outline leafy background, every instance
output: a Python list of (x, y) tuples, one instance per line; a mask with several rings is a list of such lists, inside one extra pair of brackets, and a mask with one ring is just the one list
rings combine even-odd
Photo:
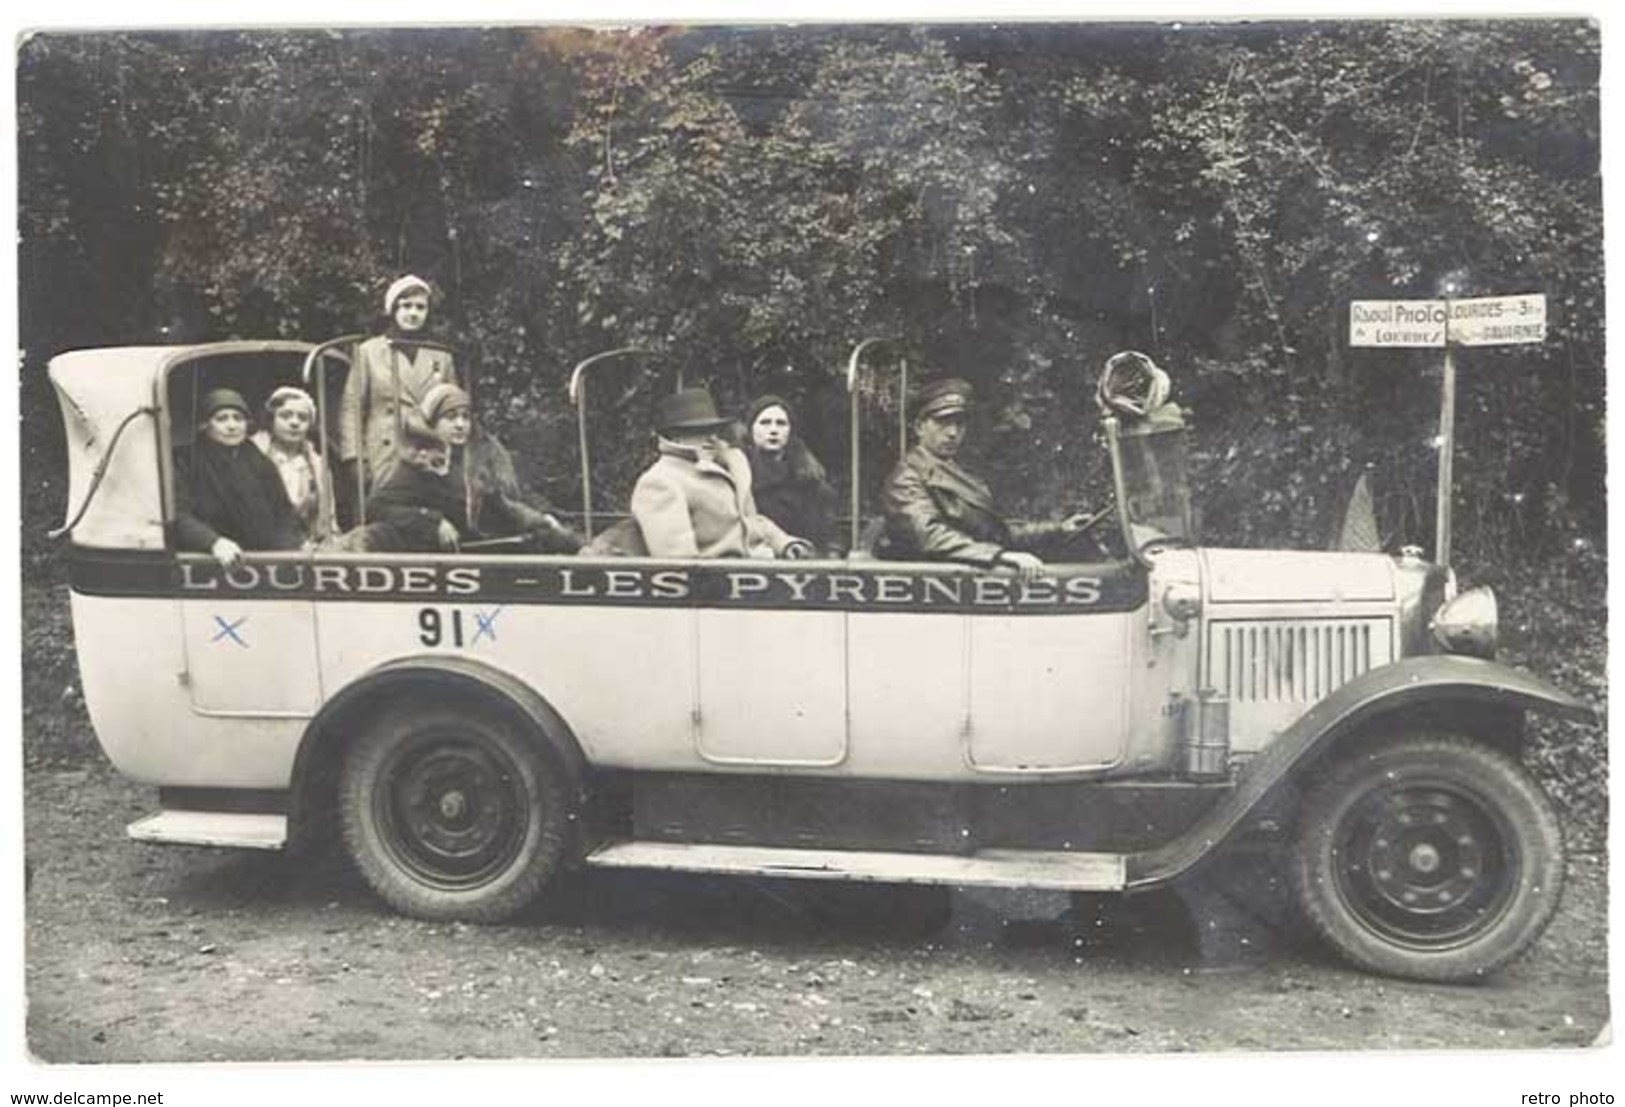
[[(563, 505), (577, 502), (578, 456), (564, 385), (575, 361), (613, 345), (646, 349), (593, 391), (598, 508), (618, 508), (649, 455), (648, 406), (679, 379), (708, 382), (728, 406), (771, 388), (799, 401), (806, 436), (843, 485), (848, 476), (844, 361), (859, 338), (885, 335), (916, 377), (962, 374), (982, 390), (973, 460), (1020, 514), (1102, 503), (1107, 478), (1088, 395), (1103, 358), (1125, 346), (1148, 350), (1175, 376), (1177, 398), (1194, 413), (1193, 478), (1209, 544), (1323, 547), (1359, 474), (1369, 473), (1386, 542), (1432, 547), (1438, 381), (1436, 352), (1348, 348), (1349, 300), (1544, 292), (1550, 305), (1547, 343), (1462, 353), (1455, 497), (1457, 573), (1499, 590), (1508, 655), (1600, 705), (1605, 697), (1604, 337), (1597, 26), (1582, 20), (1309, 23), (302, 31), (40, 34), (21, 44), (18, 69), (25, 710), (30, 758), (88, 755), (55, 552), (42, 536), (64, 513), (62, 428), (43, 374), (47, 358), (69, 347), (273, 336), (315, 340), (377, 325), (382, 288), (404, 270), (435, 282), (439, 324), (472, 366), (481, 415), (520, 453), (528, 481)], [(1532, 757), (1581, 844), (1603, 841), (1607, 767), (1602, 730), (1540, 724)], [(863, 485), (870, 496), (895, 450), (896, 398), (887, 372), (866, 389)]]

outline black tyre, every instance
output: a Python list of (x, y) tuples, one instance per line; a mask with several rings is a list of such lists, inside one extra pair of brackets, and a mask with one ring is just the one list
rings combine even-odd
[(1317, 932), (1352, 963), (1380, 973), (1433, 981), (1478, 979), (1518, 957), (1538, 939), (1558, 907), (1564, 871), (1564, 850), (1559, 824), (1547, 798), (1514, 759), (1483, 745), (1459, 737), (1418, 735), (1387, 741), (1345, 756), (1305, 795), (1296, 870), (1304, 911)]
[(493, 714), (464, 706), (420, 706), (381, 717), (354, 742), (344, 761), (340, 786), (340, 809), (346, 846), (363, 876), (381, 898), (406, 915), (426, 919), (491, 923), (509, 919), (535, 899), (563, 859), (576, 794), (553, 756), (540, 741)]

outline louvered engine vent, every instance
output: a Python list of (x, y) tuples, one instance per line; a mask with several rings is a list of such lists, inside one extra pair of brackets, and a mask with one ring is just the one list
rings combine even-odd
[(1299, 620), (1214, 622), (1210, 627), (1206, 685), (1227, 694), (1233, 703), (1315, 703), (1354, 678), (1393, 659), (1389, 622), (1384, 619)]

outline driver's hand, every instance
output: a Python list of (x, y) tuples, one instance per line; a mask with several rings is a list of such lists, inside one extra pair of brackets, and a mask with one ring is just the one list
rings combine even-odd
[(242, 564), (243, 552), (240, 546), (230, 538), (222, 536), (215, 541), (211, 547), (210, 551), (220, 565), (227, 570), (234, 570)]
[(1046, 572), (1043, 560), (1036, 555), (1023, 551), (1006, 551), (999, 555), (997, 564), (1014, 568), (1022, 581), (1031, 581), (1042, 577)]
[(1064, 532), (1070, 535), (1083, 531), (1094, 517), (1090, 512), (1079, 512), (1064, 519), (1060, 524)]
[(449, 520), (442, 519), (439, 524), (437, 535), (441, 550), (456, 552), (459, 547), (460, 537), (456, 528)]

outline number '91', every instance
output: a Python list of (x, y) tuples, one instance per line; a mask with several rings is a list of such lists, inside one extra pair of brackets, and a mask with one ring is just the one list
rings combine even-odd
[[(448, 644), (454, 647), (462, 647), (465, 643), (463, 612), (455, 609), (444, 615), (436, 608), (422, 608), (418, 614), (418, 622), (420, 633), (420, 640), (424, 646), (435, 647)], [(447, 641), (448, 622), (450, 639)]]

